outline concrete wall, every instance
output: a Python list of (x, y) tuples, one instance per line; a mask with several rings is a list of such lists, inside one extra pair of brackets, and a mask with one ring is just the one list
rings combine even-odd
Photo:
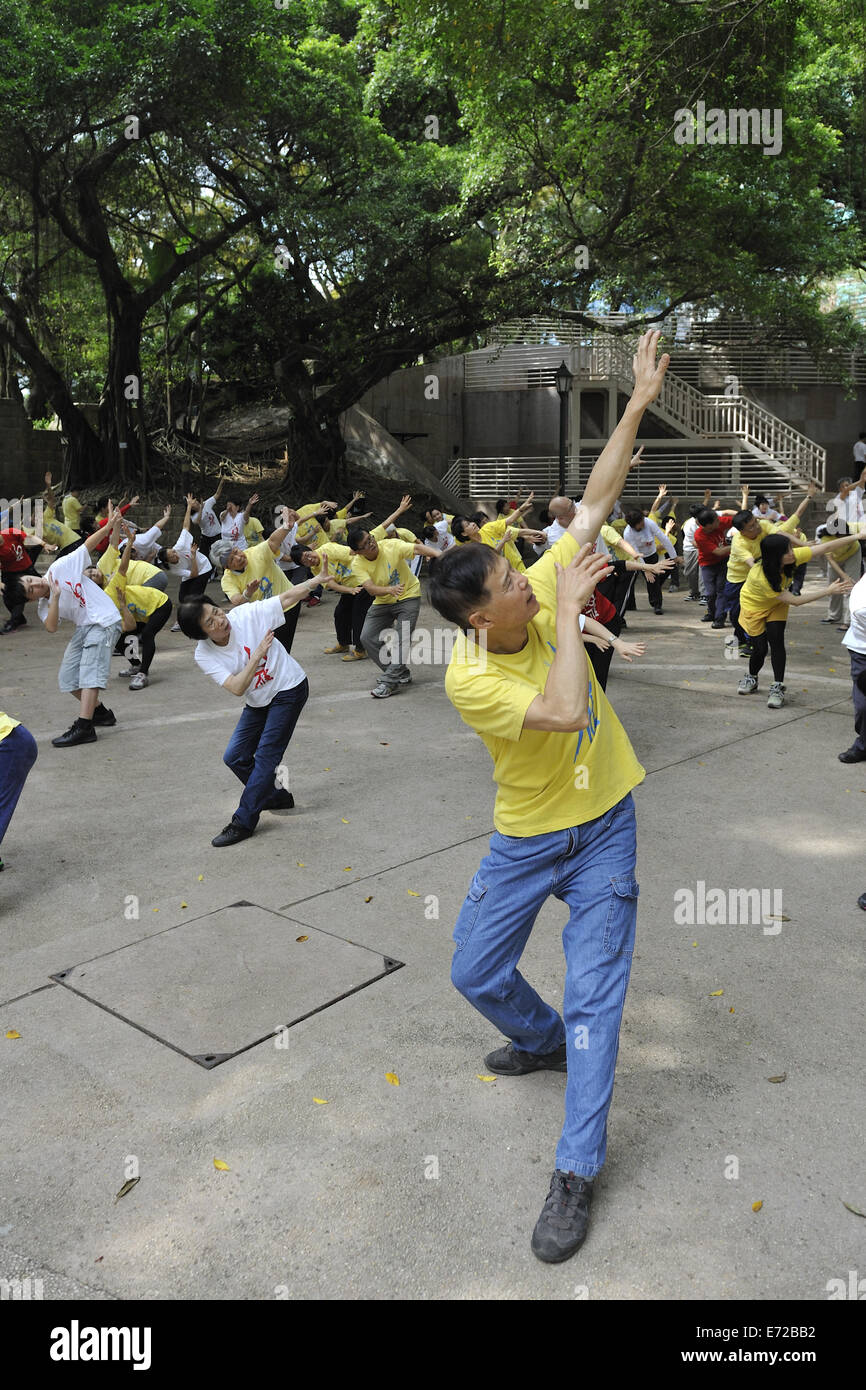
[(35, 495), (43, 491), (45, 470), (51, 469), (59, 482), (62, 465), (62, 447), (59, 434), (53, 431), (34, 430), (19, 402), (9, 399), (0, 399), (0, 496), (8, 497)]
[(866, 388), (858, 388), (854, 399), (846, 400), (841, 386), (821, 385), (798, 388), (764, 388), (754, 397), (763, 405), (809, 438), (827, 449), (827, 485), (831, 486), (841, 476), (851, 476), (855, 471), (853, 462), (852, 447), (861, 431), (866, 431)]

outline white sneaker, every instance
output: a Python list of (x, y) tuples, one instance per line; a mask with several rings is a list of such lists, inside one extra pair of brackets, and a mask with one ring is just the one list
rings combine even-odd
[(395, 692), (393, 688), (381, 682), (369, 693), (375, 698), (379, 699), (391, 697)]
[(768, 708), (781, 708), (785, 703), (785, 694), (786, 688), (784, 684), (779, 682), (774, 682), (771, 687), (769, 697), (767, 702)]
[(169, 632), (178, 632), (181, 630), (179, 622), (175, 622), (171, 628)]
[(737, 693), (742, 694), (747, 694), (755, 692), (758, 687), (758, 678), (748, 673), (741, 678), (737, 688)]
[(138, 671), (132, 678), (129, 685), (129, 690), (136, 691), (145, 688), (149, 685), (149, 677), (144, 672)]

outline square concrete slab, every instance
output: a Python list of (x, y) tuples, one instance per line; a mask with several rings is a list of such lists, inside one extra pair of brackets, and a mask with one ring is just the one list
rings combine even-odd
[(401, 968), (402, 962), (246, 901), (240, 901), (52, 975), (51, 979), (209, 1070)]

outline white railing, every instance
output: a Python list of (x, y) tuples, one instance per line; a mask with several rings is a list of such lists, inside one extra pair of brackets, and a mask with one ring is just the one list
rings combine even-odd
[[(742, 483), (748, 483), (751, 495), (800, 492), (789, 475), (742, 448), (713, 444), (678, 446), (686, 441), (637, 440), (645, 446), (641, 466), (629, 474), (623, 492), (623, 497), (651, 501), (662, 482), (666, 484), (668, 495), (692, 503), (701, 501), (706, 488), (730, 505), (737, 501)], [(524, 496), (534, 489), (538, 505), (545, 508), (551, 496), (559, 491), (559, 459), (551, 456), (514, 457), (468, 457), (456, 460), (442, 479), (443, 485), (454, 495), (466, 499), (493, 499), (522, 490)], [(569, 456), (566, 461), (566, 492), (579, 497), (605, 441), (582, 442), (580, 456)]]

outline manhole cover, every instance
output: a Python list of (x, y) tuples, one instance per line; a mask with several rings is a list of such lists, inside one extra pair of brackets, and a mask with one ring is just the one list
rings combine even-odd
[(403, 963), (329, 933), (303, 925), (278, 912), (241, 901), (52, 975), (52, 979), (207, 1069), (215, 1067), (400, 968)]

